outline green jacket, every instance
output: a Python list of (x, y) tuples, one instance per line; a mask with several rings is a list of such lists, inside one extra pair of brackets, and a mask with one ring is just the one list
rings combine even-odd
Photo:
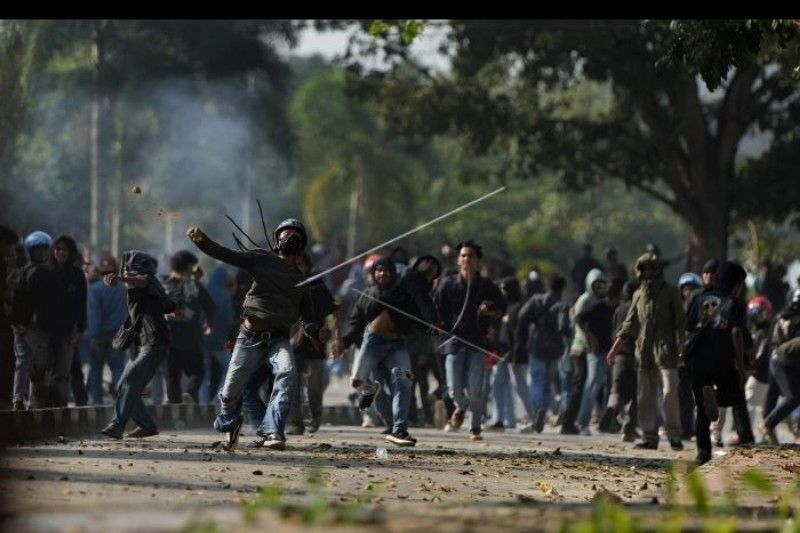
[(603, 270), (598, 269), (590, 270), (585, 279), (585, 284), (586, 290), (577, 300), (569, 313), (574, 326), (574, 335), (570, 350), (570, 354), (575, 355), (579, 355), (584, 352), (588, 352), (590, 349), (588, 341), (584, 331), (575, 321), (575, 317), (594, 303), (599, 301), (592, 288), (593, 283), (604, 278)]
[(684, 331), (686, 323), (681, 294), (677, 287), (667, 284), (662, 276), (651, 281), (642, 283), (634, 294), (631, 305), (617, 335), (626, 340), (635, 340), (635, 353), (641, 369), (672, 369), (677, 368), (679, 350), (677, 343), (678, 335)]

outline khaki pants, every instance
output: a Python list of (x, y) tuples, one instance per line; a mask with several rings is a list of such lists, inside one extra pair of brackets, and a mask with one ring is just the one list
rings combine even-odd
[(680, 439), (681, 434), (680, 411), (678, 393), (679, 376), (677, 369), (639, 369), (638, 374), (638, 408), (639, 424), (643, 433), (643, 440), (652, 443), (659, 443), (659, 428), (662, 418), (662, 410), (667, 435), (669, 439)]

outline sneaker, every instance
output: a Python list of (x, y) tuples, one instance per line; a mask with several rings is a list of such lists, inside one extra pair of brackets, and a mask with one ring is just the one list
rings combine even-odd
[(450, 423), (448, 423), (444, 426), (443, 431), (448, 432), (454, 432), (458, 431), (458, 429), (453, 427)]
[(274, 450), (285, 450), (285, 439), (281, 436), (275, 433), (271, 433), (265, 437), (263, 444), (264, 446)]
[(774, 428), (769, 428), (763, 423), (759, 425), (759, 431), (763, 436), (766, 443), (775, 445), (779, 444)]
[(372, 418), (368, 413), (363, 413), (361, 427), (365, 428), (374, 427), (375, 427), (375, 423)]
[(123, 435), (127, 438), (144, 438), (159, 435), (158, 430), (145, 430), (140, 427), (136, 427), (135, 429)]
[(105, 428), (101, 429), (101, 433), (111, 438), (118, 439), (118, 440), (123, 438), (123, 432), (116, 425), (112, 424), (108, 424)]
[(578, 429), (578, 434), (582, 436), (591, 436), (592, 434), (589, 428), (590, 427), (582, 427)]
[(682, 441), (680, 438), (673, 438), (669, 440), (670, 444), (672, 450), (677, 451), (682, 451), (684, 448)]
[(716, 422), (719, 418), (719, 408), (717, 403), (716, 394), (712, 386), (706, 385), (708, 386), (703, 386), (702, 391), (704, 406), (706, 416), (710, 422)]
[(547, 410), (544, 408), (539, 408), (536, 412), (532, 426), (533, 426), (533, 430), (537, 433), (541, 433), (543, 431), (547, 413)]
[(470, 441), (479, 441), (483, 440), (480, 430), (470, 430), (469, 435), (469, 437), (468, 437)]
[(493, 431), (502, 432), (506, 429), (505, 428), (502, 422), (497, 422), (493, 424), (486, 425), (483, 429), (487, 431)]
[(749, 439), (742, 439), (737, 435), (736, 435), (730, 439), (727, 444), (732, 447), (749, 447), (755, 444), (755, 438)]
[(719, 435), (714, 437), (714, 446), (716, 447), (723, 448), (725, 445), (723, 441), (721, 435), (720, 437)]
[(712, 458), (711, 450), (698, 449), (696, 459), (697, 465), (699, 466), (709, 462)]
[(518, 431), (521, 434), (529, 434), (534, 432), (534, 428), (533, 424), (525, 424), (520, 427)]
[(256, 449), (264, 447), (265, 441), (266, 441), (266, 437), (262, 436), (257, 436), (257, 438), (247, 444), (246, 447), (250, 449)]
[(457, 408), (453, 413), (450, 419), (449, 424), (453, 429), (459, 429), (463, 425), (464, 417), (465, 419), (466, 410)]
[(390, 433), (384, 437), (388, 441), (399, 446), (406, 447), (414, 446), (417, 440), (410, 436), (408, 432), (403, 430), (392, 433)]
[(634, 448), (637, 449), (656, 450), (658, 447), (658, 443), (647, 441), (642, 441), (636, 444), (635, 444)]
[(231, 430), (227, 432), (226, 437), (226, 442), (223, 448), (228, 451), (232, 451), (236, 447), (244, 420), (244, 416), (241, 414), (239, 414)]
[(362, 410), (365, 410), (372, 406), (377, 390), (372, 392), (359, 392), (357, 404), (357, 407)]
[(13, 410), (18, 411), (22, 411), (26, 410), (25, 402), (22, 400), (14, 400), (13, 405)]

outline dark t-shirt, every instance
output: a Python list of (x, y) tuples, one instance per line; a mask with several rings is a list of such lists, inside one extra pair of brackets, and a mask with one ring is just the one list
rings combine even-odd
[(691, 301), (687, 314), (687, 327), (690, 332), (698, 332), (702, 329), (701, 335), (693, 352), (693, 357), (703, 359), (710, 364), (732, 364), (735, 359), (735, 351), (731, 332), (735, 328), (740, 328), (744, 334), (746, 327), (746, 307), (742, 301), (714, 290), (710, 290), (698, 295)]
[(577, 321), (585, 331), (593, 336), (600, 345), (592, 347), (603, 355), (609, 351), (613, 343), (613, 322), (614, 312), (617, 306), (610, 304), (605, 300), (601, 300), (592, 304), (587, 308), (576, 316)]
[(181, 315), (167, 318), (171, 336), (171, 346), (180, 350), (195, 351), (201, 351), (203, 338), (201, 319), (204, 312), (204, 320), (213, 324), (213, 314), (216, 306), (204, 286), (193, 278), (177, 278), (169, 277), (163, 283), (166, 293), (175, 304)]

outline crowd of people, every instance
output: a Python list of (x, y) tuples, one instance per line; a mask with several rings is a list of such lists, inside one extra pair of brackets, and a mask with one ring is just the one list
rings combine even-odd
[[(159, 433), (142, 399), (155, 403), (218, 403), (215, 429), (226, 434), (226, 447), (235, 447), (246, 416), (258, 437), (247, 446), (284, 449), (287, 436), (316, 432), (323, 422), (323, 398), (331, 373), (349, 373), (353, 403), (363, 411), (364, 425), (383, 426), (386, 440), (398, 446), (415, 446), (410, 428), (431, 425), (458, 432), (468, 419), (468, 439), (482, 440), (486, 431), (542, 432), (548, 423), (568, 435), (591, 436), (593, 432), (616, 433), (639, 448), (656, 449), (664, 436), (675, 451), (694, 438), (700, 464), (711, 459), (713, 446), (777, 442), (776, 427), (783, 422), (797, 436), (800, 400), (800, 288), (789, 289), (784, 268), (766, 263), (749, 288), (745, 269), (736, 262), (710, 258), (700, 273), (685, 272), (674, 286), (664, 277), (665, 260), (653, 245), (628, 270), (615, 248), (607, 248), (604, 263), (596, 259), (588, 243), (567, 278), (555, 272), (544, 278), (535, 268), (521, 281), (507, 260), (485, 268), (482, 245), (470, 240), (441, 248), (442, 254), (411, 257), (402, 246), (352, 262), (345, 276), (316, 276), (303, 223), (289, 218), (261, 246), (225, 248), (197, 227), (186, 232), (195, 248), (218, 263), (206, 280), (198, 256), (187, 248), (171, 256), (167, 275), (159, 275), (157, 259), (139, 250), (127, 250), (119, 260), (107, 254), (95, 263), (80, 254), (74, 238), (35, 231), (21, 241), (13, 230), (0, 226), (0, 359), (0, 408), (22, 410), (75, 405), (115, 403), (114, 417), (101, 432), (112, 438), (143, 438)], [(735, 439), (725, 444), (721, 432), (731, 408)], [(137, 426), (125, 434), (130, 418)]]

